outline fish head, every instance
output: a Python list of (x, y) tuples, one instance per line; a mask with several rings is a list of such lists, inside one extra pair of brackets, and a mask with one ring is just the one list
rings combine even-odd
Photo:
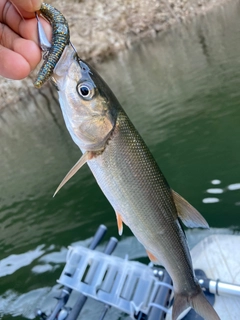
[(95, 151), (99, 151), (103, 149), (114, 128), (117, 116), (117, 108), (112, 108), (112, 104), (119, 105), (116, 99), (104, 81), (93, 68), (92, 68), (85, 62), (80, 59), (70, 45), (65, 48), (61, 58), (54, 69), (53, 78), (58, 90), (60, 106), (68, 129), (75, 143), (79, 146), (81, 150)]

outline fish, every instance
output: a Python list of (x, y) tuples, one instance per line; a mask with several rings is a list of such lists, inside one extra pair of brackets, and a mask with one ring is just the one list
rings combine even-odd
[(208, 224), (202, 215), (180, 195), (171, 189), (167, 181), (150, 151), (110, 88), (94, 68), (78, 57), (77, 52), (71, 44), (66, 44), (61, 56), (53, 70), (51, 75), (57, 87), (60, 105), (66, 126), (73, 140), (82, 152), (80, 159), (67, 174), (56, 190), (55, 195), (60, 189), (83, 165), (87, 163), (101, 189), (115, 211), (119, 235), (123, 234), (123, 225), (126, 224), (145, 248), (151, 261), (164, 267), (172, 278), (174, 291), (174, 300), (172, 312), (172, 320), (177, 320), (185, 310), (192, 308), (206, 320), (219, 320), (220, 318), (205, 297), (194, 273), (190, 254), (182, 223), (191, 228), (195, 227), (208, 228)]

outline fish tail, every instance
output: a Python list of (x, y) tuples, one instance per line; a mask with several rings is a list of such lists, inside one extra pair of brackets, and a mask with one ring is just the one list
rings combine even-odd
[(220, 318), (212, 306), (208, 301), (204, 295), (200, 287), (198, 287), (197, 292), (197, 293), (189, 295), (184, 294), (180, 293), (175, 293), (174, 296), (174, 301), (172, 315), (172, 320), (177, 320), (180, 315), (187, 309), (189, 308), (193, 308), (196, 312), (197, 313), (206, 320), (220, 320)]

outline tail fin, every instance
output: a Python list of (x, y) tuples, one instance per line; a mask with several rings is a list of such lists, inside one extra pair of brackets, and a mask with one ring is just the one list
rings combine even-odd
[(190, 307), (194, 309), (198, 314), (206, 320), (220, 320), (219, 316), (208, 301), (199, 286), (200, 291), (199, 289), (197, 293), (198, 294), (192, 295), (174, 294), (174, 301), (172, 315), (172, 320), (177, 320), (180, 315), (187, 309)]

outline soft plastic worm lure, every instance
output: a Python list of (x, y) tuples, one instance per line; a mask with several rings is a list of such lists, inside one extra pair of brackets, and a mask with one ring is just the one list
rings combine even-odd
[(35, 88), (40, 88), (51, 76), (55, 67), (61, 56), (65, 47), (70, 43), (70, 34), (67, 20), (65, 18), (62, 13), (50, 5), (43, 2), (40, 9), (40, 14), (44, 17), (49, 21), (51, 25), (53, 30), (52, 37), (52, 46), (48, 49), (48, 53), (34, 83)]

